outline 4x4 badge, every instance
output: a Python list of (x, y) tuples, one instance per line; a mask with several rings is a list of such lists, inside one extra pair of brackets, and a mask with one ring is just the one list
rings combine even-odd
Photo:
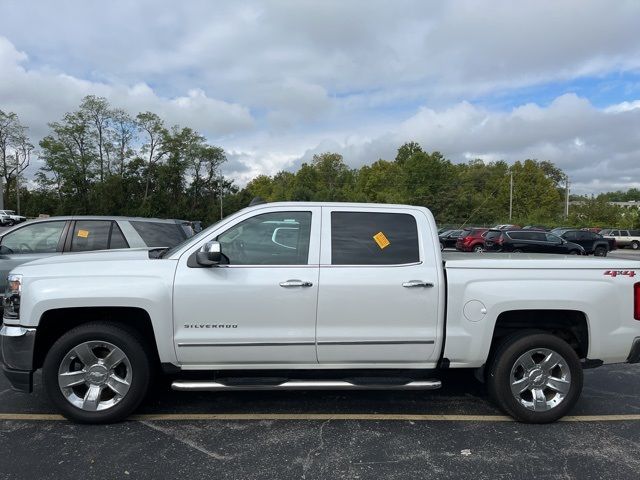
[(608, 270), (604, 272), (604, 275), (606, 275), (610, 276), (614, 278), (620, 275), (623, 276), (635, 277), (636, 273), (634, 270)]

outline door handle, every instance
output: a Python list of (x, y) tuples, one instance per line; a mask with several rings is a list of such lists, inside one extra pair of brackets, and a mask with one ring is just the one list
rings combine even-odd
[(280, 286), (285, 288), (294, 287), (312, 287), (313, 285), (311, 282), (298, 280), (286, 280), (288, 281), (280, 282), (279, 284)]
[(401, 285), (404, 287), (409, 288), (419, 287), (430, 288), (434, 287), (434, 284), (429, 282), (425, 282), (420, 280), (410, 280), (412, 281), (405, 282)]

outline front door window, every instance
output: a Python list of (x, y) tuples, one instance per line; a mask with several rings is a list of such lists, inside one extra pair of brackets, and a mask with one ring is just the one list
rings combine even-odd
[(1, 253), (6, 254), (23, 254), (46, 253), (56, 253), (60, 237), (65, 225), (65, 221), (53, 221), (51, 222), (45, 222), (28, 225), (7, 234), (2, 240), (1, 247)]

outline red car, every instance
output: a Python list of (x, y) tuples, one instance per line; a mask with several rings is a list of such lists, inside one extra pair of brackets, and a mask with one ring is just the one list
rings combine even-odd
[(472, 228), (465, 231), (457, 240), (456, 243), (456, 249), (460, 251), (471, 252), (485, 252), (485, 243), (484, 236), (488, 230), (487, 228)]

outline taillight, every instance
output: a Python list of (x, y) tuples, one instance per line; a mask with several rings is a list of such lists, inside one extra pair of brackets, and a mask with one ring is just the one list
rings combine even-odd
[(636, 320), (640, 320), (640, 283), (635, 283), (634, 286), (634, 317)]

